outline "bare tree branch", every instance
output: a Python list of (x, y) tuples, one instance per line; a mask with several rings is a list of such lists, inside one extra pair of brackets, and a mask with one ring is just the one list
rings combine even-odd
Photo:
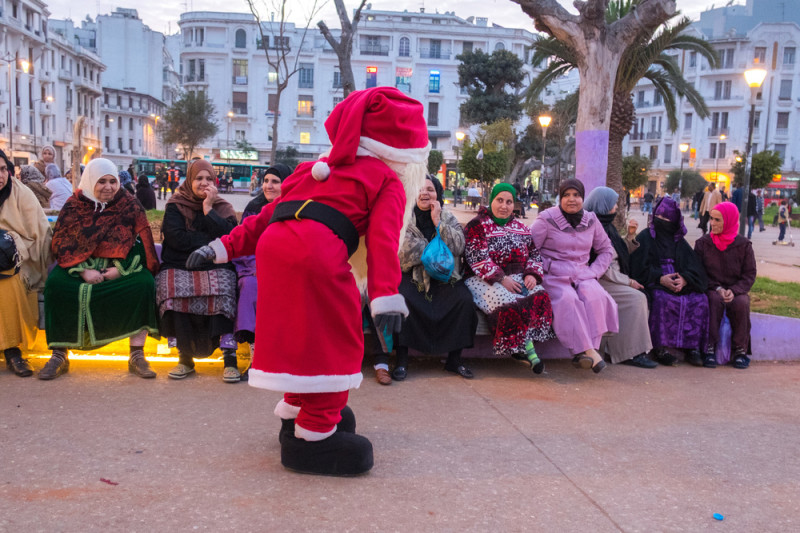
[(340, 77), (343, 93), (345, 97), (356, 88), (350, 60), (352, 53), (352, 44), (362, 12), (367, 0), (362, 0), (355, 12), (352, 21), (349, 20), (344, 4), (344, 0), (333, 0), (341, 23), (341, 31), (339, 41), (335, 39), (324, 21), (319, 21), (317, 25), (325, 39), (331, 46), (339, 59)]

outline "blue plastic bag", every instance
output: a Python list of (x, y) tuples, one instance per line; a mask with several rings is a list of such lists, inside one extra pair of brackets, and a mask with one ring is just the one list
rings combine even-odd
[(453, 254), (441, 238), (439, 232), (439, 228), (437, 225), (436, 234), (423, 251), (421, 258), (422, 265), (431, 277), (441, 282), (448, 282), (453, 272), (455, 265)]
[(720, 326), (719, 337), (719, 341), (716, 347), (716, 359), (718, 364), (723, 365), (727, 364), (730, 360), (731, 350), (731, 339), (732, 331), (729, 319), (725, 313)]

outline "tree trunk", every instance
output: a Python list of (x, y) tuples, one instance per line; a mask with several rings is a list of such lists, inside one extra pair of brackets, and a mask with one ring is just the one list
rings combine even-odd
[(622, 183), (622, 143), (624, 138), (630, 130), (635, 116), (635, 109), (631, 94), (624, 92), (615, 92), (613, 102), (609, 134), (608, 157), (608, 167), (606, 179), (606, 186), (613, 189), (619, 194), (618, 203), (618, 211), (615, 223), (620, 230), (624, 226), (626, 213), (625, 198), (625, 193)]
[(351, 64), (352, 36), (350, 36), (350, 40), (347, 44), (346, 51), (344, 49), (339, 56), (340, 76), (343, 92), (343, 96), (346, 98), (352, 91), (356, 90), (355, 82)]
[(273, 165), (276, 163), (276, 154), (278, 142), (278, 125), (280, 113), (280, 105), (281, 97), (284, 87), (278, 86), (276, 94), (274, 116), (272, 128), (272, 138), (271, 149), (270, 164)]

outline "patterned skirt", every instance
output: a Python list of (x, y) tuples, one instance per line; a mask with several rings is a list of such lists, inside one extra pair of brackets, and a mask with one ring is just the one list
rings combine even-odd
[[(476, 306), (488, 316), (490, 327), (494, 330), (493, 349), (496, 356), (509, 356), (516, 353), (524, 353), (528, 340), (541, 342), (555, 338), (552, 328), (553, 313), (549, 296), (542, 285), (538, 285), (526, 295), (510, 293), (501, 283), (490, 284), (476, 276), (466, 279), (466, 284), (472, 294)], [(516, 282), (523, 284), (523, 274), (513, 274), (509, 276)]]

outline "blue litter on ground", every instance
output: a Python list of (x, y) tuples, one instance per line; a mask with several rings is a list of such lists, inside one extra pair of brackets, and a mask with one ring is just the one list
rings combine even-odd
[(718, 513), (714, 513), (713, 516), (713, 518), (719, 521), (721, 521), (725, 518), (724, 517), (722, 514)]

